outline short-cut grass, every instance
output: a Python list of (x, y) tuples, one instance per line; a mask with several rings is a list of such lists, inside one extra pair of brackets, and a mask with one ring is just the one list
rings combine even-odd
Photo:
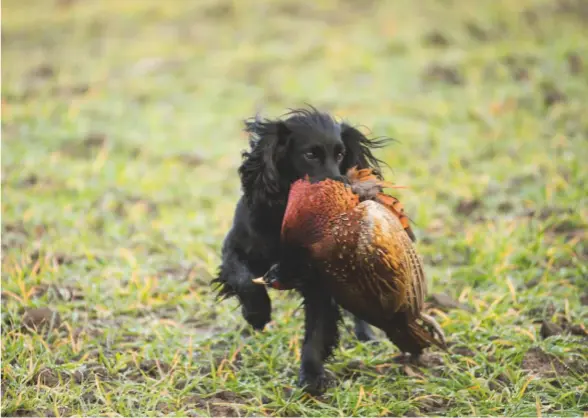
[[(456, 0), (380, 1), (217, 0), (181, 1), (4, 0), (2, 6), (2, 416), (50, 415), (123, 416), (181, 415), (364, 416), (436, 415), (581, 416), (587, 414), (588, 353), (586, 332), (588, 295), (588, 7), (583, 0)], [(396, 363), (397, 349), (383, 338), (379, 344), (357, 343), (346, 320), (340, 345), (327, 367), (334, 376), (333, 386), (322, 397), (311, 398), (296, 387), (304, 316), (296, 294), (271, 291), (275, 319), (264, 333), (252, 333), (245, 325), (235, 300), (218, 302), (210, 285), (240, 191), (236, 170), (247, 142), (241, 122), (261, 108), (264, 115), (275, 117), (306, 102), (396, 141), (379, 154), (390, 166), (386, 178), (409, 188), (395, 192), (412, 218), (426, 266), (431, 296), (429, 310), (439, 320), (451, 345), (448, 353), (431, 350), (421, 368)]]

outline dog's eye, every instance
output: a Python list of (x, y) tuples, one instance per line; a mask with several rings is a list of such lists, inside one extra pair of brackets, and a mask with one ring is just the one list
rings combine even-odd
[(309, 151), (304, 154), (305, 157), (310, 160), (313, 160), (318, 158), (318, 154), (314, 151)]
[(344, 157), (344, 153), (340, 152), (336, 154), (336, 160), (339, 164), (343, 159)]

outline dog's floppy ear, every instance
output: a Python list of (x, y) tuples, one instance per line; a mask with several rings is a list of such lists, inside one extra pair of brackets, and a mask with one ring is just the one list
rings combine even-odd
[(371, 139), (367, 137), (356, 128), (342, 122), (341, 127), (341, 137), (344, 143), (346, 149), (346, 153), (342, 163), (342, 171), (345, 172), (356, 165), (359, 169), (366, 168), (373, 168), (375, 172), (381, 179), (381, 169), (380, 165), (386, 165), (382, 161), (375, 157), (371, 150), (384, 147), (392, 139), (386, 138), (377, 138)]
[(286, 153), (291, 132), (282, 121), (261, 120), (257, 118), (254, 121), (245, 121), (245, 131), (250, 134), (250, 144), (251, 150), (243, 152), (244, 161), (239, 169), (242, 185), (246, 198), (250, 203), (263, 202), (270, 205), (283, 196), (285, 186), (278, 171), (278, 164), (280, 160)]

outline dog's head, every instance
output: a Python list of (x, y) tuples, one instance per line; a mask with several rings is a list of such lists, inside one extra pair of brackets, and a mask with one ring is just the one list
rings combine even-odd
[(291, 110), (284, 119), (270, 120), (253, 119), (246, 122), (246, 130), (251, 136), (250, 142), (251, 150), (243, 153), (244, 159), (239, 171), (246, 199), (252, 204), (263, 203), (267, 205), (284, 204), (291, 184), (296, 180), (308, 175), (311, 179), (338, 178), (345, 174), (350, 167), (366, 168), (370, 167), (375, 169), (378, 176), (381, 162), (372, 154), (372, 149), (384, 146), (389, 139), (369, 139), (357, 129), (345, 123), (338, 123), (329, 115), (312, 108)]

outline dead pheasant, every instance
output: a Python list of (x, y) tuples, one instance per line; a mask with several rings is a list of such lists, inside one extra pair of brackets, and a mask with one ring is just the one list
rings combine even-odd
[[(370, 169), (359, 170), (353, 169), (346, 174), (349, 184), (329, 179), (312, 184), (307, 178), (294, 183), (291, 189), (282, 227), (283, 256), (281, 262), (275, 266), (262, 278), (253, 281), (280, 289), (286, 289), (312, 285), (303, 281), (308, 277), (320, 281), (320, 285), (329, 291), (340, 306), (384, 331), (390, 340), (403, 351), (418, 357), (424, 349), (434, 344), (445, 349), (444, 333), (434, 319), (422, 312), (426, 289), (426, 282), (422, 263), (413, 244), (415, 238), (402, 205), (396, 198), (383, 193), (383, 189), (396, 187), (377, 178)], [(308, 269), (316, 274), (307, 275)]]

